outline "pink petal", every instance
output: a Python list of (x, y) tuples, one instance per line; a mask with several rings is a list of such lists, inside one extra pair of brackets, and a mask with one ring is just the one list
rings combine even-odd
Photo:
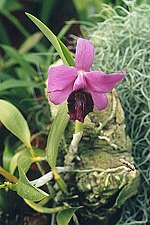
[(75, 60), (76, 68), (80, 70), (89, 71), (89, 70), (91, 67), (93, 63), (94, 57), (94, 47), (92, 43), (87, 40), (80, 38), (77, 41), (76, 51)]
[(94, 92), (91, 92), (92, 97), (94, 104), (95, 107), (100, 111), (106, 108), (108, 104), (108, 100), (106, 94)]
[(87, 85), (86, 82), (84, 75), (84, 73), (79, 71), (78, 74), (78, 76), (74, 83), (73, 87), (73, 91), (77, 90), (82, 89), (86, 90)]
[(102, 73), (104, 72), (98, 71), (94, 71), (90, 72), (86, 72), (85, 75), (86, 81), (88, 86), (91, 91), (105, 93), (109, 92), (113, 89), (115, 85), (123, 79), (125, 75), (125, 73), (123, 74), (118, 73), (108, 74), (109, 75)]
[(63, 90), (55, 91), (51, 92), (49, 96), (49, 100), (56, 105), (57, 105), (68, 99), (68, 98), (72, 91), (72, 87), (69, 86), (69, 87)]
[(58, 91), (62, 90), (69, 86), (73, 86), (73, 84), (78, 74), (77, 75), (77, 70), (76, 68), (63, 65), (59, 65), (61, 66), (57, 66), (49, 68), (48, 73), (48, 85), (47, 92)]

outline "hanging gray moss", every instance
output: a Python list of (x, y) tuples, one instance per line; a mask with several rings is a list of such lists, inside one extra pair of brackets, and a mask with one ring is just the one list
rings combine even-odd
[(104, 5), (102, 12), (97, 15), (101, 21), (102, 17), (105, 20), (91, 27), (84, 27), (84, 31), (89, 39), (90, 38), (95, 47), (95, 59), (93, 69), (101, 70), (107, 73), (111, 73), (115, 71), (119, 71), (126, 70), (127, 75), (123, 81), (117, 87), (118, 94), (121, 100), (122, 105), (125, 112), (127, 134), (130, 136), (133, 144), (132, 149), (132, 153), (135, 161), (136, 167), (140, 172), (141, 176), (141, 183), (139, 192), (136, 198), (128, 200), (124, 206), (121, 217), (117, 225), (146, 225), (150, 220), (150, 175), (150, 98), (150, 5), (146, 4), (136, 5), (136, 1), (124, 1), (126, 4), (126, 8), (119, 6), (114, 9), (107, 5)]

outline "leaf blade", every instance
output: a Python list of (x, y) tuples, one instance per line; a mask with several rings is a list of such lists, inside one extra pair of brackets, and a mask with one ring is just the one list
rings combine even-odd
[(25, 87), (29, 88), (27, 87), (37, 87), (35, 88), (40, 87), (43, 85), (35, 82), (30, 81), (26, 81), (14, 79), (10, 79), (8, 80), (7, 80), (1, 83), (0, 86), (0, 90), (2, 91), (13, 88)]
[(56, 219), (58, 224), (59, 225), (68, 225), (73, 215), (77, 209), (82, 208), (80, 207), (71, 207), (73, 208), (69, 208), (62, 210), (64, 211), (59, 212)]
[[(31, 20), (42, 32), (52, 44), (60, 56), (62, 60), (65, 65), (72, 65), (70, 64), (74, 65), (74, 60), (70, 52), (69, 51), (60, 40), (60, 39), (57, 38), (49, 28), (38, 19), (32, 15), (28, 13), (25, 13)], [(67, 57), (66, 58), (63, 51), (65, 51), (65, 53)], [(62, 46), (64, 47), (62, 51), (62, 49), (61, 45)]]
[(64, 206), (60, 206), (53, 208), (44, 207), (39, 204), (36, 203), (28, 200), (26, 199), (23, 200), (30, 206), (30, 207), (38, 212), (43, 213), (49, 214), (56, 213), (60, 211), (64, 208), (66, 207)]
[(33, 77), (37, 77), (37, 73), (33, 68), (32, 66), (28, 64), (26, 60), (24, 59), (22, 54), (18, 51), (15, 49), (9, 46), (3, 45), (0, 46), (5, 50), (5, 51), (13, 60), (14, 61), (18, 64), (20, 64), (28, 73), (29, 74)]
[(65, 103), (61, 105), (57, 114), (54, 121), (53, 121), (50, 132), (48, 138), (46, 149), (47, 157), (48, 162), (51, 167), (51, 168), (55, 168), (56, 164), (57, 155), (60, 141), (69, 120), (69, 118), (67, 114), (67, 107), (66, 103)]
[(18, 165), (19, 173), (19, 177), (20, 177), (18, 181), (14, 186), (13, 184), (13, 190), (17, 191), (18, 195), (19, 195), (23, 198), (27, 199), (34, 202), (35, 201), (39, 201), (49, 196), (48, 194), (40, 189), (33, 186), (31, 184), (27, 178), (23, 170), (20, 166), (21, 165)]
[(19, 110), (12, 104), (5, 100), (0, 99), (0, 120), (8, 130), (14, 134), (17, 137), (25, 144), (27, 148), (31, 148), (30, 140), (31, 134), (30, 136), (30, 131), (27, 123), (25, 119)]

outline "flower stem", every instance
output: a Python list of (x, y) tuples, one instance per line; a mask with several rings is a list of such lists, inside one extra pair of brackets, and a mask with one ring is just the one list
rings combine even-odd
[(83, 123), (77, 120), (75, 122), (75, 134), (79, 132), (83, 132)]
[(73, 137), (69, 147), (69, 149), (66, 156), (65, 157), (64, 165), (66, 166), (70, 166), (71, 165), (74, 158), (78, 150), (78, 146), (83, 134), (83, 123), (82, 123), (77, 120), (75, 122), (75, 134), (74, 132)]
[(13, 175), (11, 174), (0, 166), (0, 174), (10, 181), (14, 182), (12, 183), (17, 183), (18, 179)]
[(36, 154), (34, 150), (31, 145), (28, 147), (28, 148), (31, 154), (31, 155), (33, 158), (36, 157)]
[(62, 192), (67, 193), (67, 186), (63, 179), (61, 178), (56, 169), (56, 167), (55, 167), (53, 168), (52, 169), (52, 173), (53, 171), (54, 178), (60, 188)]

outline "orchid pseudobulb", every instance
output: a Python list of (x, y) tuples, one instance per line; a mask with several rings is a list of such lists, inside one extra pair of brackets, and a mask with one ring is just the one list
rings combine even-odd
[(79, 120), (80, 122), (84, 122), (84, 118), (88, 113), (93, 111), (94, 106), (100, 111), (106, 108), (108, 104), (108, 100), (106, 94), (112, 90), (116, 84), (124, 78), (125, 74), (118, 73), (106, 74), (101, 71), (89, 71), (93, 63), (94, 57), (94, 47), (90, 41), (80, 38), (77, 41), (75, 60), (75, 67), (62, 65), (57, 66), (49, 68), (48, 73), (48, 85), (47, 92), (50, 93), (49, 100), (55, 104), (59, 104), (66, 100), (68, 101), (68, 112), (70, 116), (71, 121)]

